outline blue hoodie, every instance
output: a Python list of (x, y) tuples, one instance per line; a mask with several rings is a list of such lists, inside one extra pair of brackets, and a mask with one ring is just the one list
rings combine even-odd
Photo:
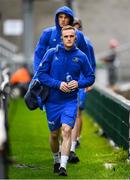
[[(66, 6), (60, 7), (62, 8), (57, 9), (55, 16), (55, 26), (53, 27), (46, 28), (42, 33), (39, 41), (35, 49), (34, 56), (34, 71), (35, 73), (38, 69), (38, 67), (44, 55), (48, 49), (56, 47), (56, 45), (61, 43), (61, 28), (59, 25), (58, 18), (58, 14), (61, 13), (67, 14), (70, 18), (70, 25), (72, 25), (74, 20), (74, 18), (73, 11), (69, 8)], [(95, 67), (96, 65), (95, 60), (93, 47), (89, 40), (85, 37), (81, 31), (77, 30), (76, 31), (77, 39), (76, 43), (77, 47), (87, 55), (91, 65), (94, 71), (95, 71)]]
[[(70, 93), (65, 93), (60, 90), (60, 85), (62, 81), (66, 82), (66, 75), (68, 71), (71, 76), (72, 76), (72, 79), (78, 81), (78, 87), (80, 88), (84, 88), (90, 86), (94, 83), (95, 78), (94, 73), (87, 57), (84, 53), (75, 46), (72, 47), (70, 51), (65, 49), (63, 44), (59, 44), (56, 48), (52, 48), (49, 50), (47, 52), (43, 58), (43, 59), (36, 74), (36, 76), (40, 82), (44, 85), (51, 87), (50, 90), (49, 98), (47, 102), (56, 103), (61, 103), (72, 100), (77, 99), (77, 95), (78, 89), (75, 90)], [(81, 73), (83, 73), (84, 77), (84, 79), (79, 79)]]

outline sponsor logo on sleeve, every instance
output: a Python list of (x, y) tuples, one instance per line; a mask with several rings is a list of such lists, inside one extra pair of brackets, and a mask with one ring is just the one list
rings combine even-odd
[(56, 38), (55, 39), (54, 37), (53, 42), (56, 42)]

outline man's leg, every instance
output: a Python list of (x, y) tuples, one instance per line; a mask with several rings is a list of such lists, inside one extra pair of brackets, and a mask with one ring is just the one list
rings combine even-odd
[(61, 131), (63, 140), (61, 146), (61, 160), (60, 167), (60, 171), (59, 175), (66, 176), (67, 176), (66, 169), (68, 159), (70, 150), (71, 142), (71, 134), (72, 128), (66, 124), (63, 124), (62, 127)]
[(76, 146), (77, 148), (80, 144), (80, 139), (82, 128), (83, 123), (82, 118), (82, 111), (80, 108), (78, 112), (77, 123), (77, 141)]
[(78, 126), (78, 120), (77, 118), (73, 129), (71, 135), (71, 146), (70, 150), (69, 159), (68, 161), (72, 163), (76, 163), (79, 162), (79, 158), (76, 156), (75, 152), (77, 140)]
[(50, 137), (50, 144), (53, 155), (54, 161), (54, 173), (58, 173), (59, 172), (60, 162), (59, 146), (59, 140), (60, 130), (59, 129), (55, 131), (53, 131), (51, 132)]
[(80, 141), (79, 143), (82, 128), (82, 121), (83, 123), (82, 118), (82, 111), (85, 109), (86, 97), (87, 94), (85, 93), (89, 90), (87, 89), (88, 90), (84, 89), (80, 89), (79, 94), (79, 107), (78, 111), (77, 124), (77, 141), (76, 146), (77, 148), (79, 144), (80, 146)]
[(77, 137), (78, 129), (78, 123), (77, 125), (78, 121), (78, 118), (76, 118), (76, 120), (73, 130), (72, 128), (71, 139), (71, 147), (70, 151), (71, 151), (75, 152), (76, 144)]

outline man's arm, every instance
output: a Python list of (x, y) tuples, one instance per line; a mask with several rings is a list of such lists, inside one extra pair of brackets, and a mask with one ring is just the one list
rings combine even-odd
[(53, 53), (54, 53), (54, 49), (49, 49), (51, 50), (48, 50), (46, 54), (44, 56), (42, 61), (39, 66), (38, 70), (35, 75), (36, 79), (37, 77), (39, 81), (44, 85), (48, 86), (52, 88), (56, 88), (61, 90), (61, 91), (66, 93), (70, 92), (70, 90), (66, 82), (62, 82), (58, 80), (53, 79), (49, 74), (50, 74), (50, 70), (52, 61)]
[(88, 43), (88, 47), (91, 60), (90, 63), (95, 74), (96, 66), (96, 62), (95, 58), (94, 49), (90, 41)]
[(77, 31), (77, 45), (80, 50), (86, 54), (92, 67), (94, 72), (95, 72), (96, 66), (96, 62), (94, 53), (94, 49), (92, 43), (88, 40), (86, 36), (84, 36), (84, 35), (81, 31)]
[(83, 56), (83, 61), (81, 63), (81, 71), (84, 76), (84, 78), (80, 78), (78, 81), (78, 88), (83, 88), (91, 86), (94, 82), (95, 81), (95, 77), (94, 72), (92, 68), (86, 55)]
[(82, 63), (81, 61), (81, 73), (83, 73), (84, 77), (85, 78), (80, 78), (78, 81), (74, 80), (73, 80), (68, 83), (68, 87), (72, 90), (73, 89), (81, 88), (85, 88), (87, 87), (86, 91), (87, 90), (88, 91), (90, 90), (92, 86), (90, 86), (94, 83), (95, 79), (95, 76), (91, 66), (88, 59), (86, 55), (84, 55), (84, 59)]
[(35, 73), (38, 69), (38, 67), (40, 63), (41, 62), (44, 55), (48, 49), (48, 45), (49, 39), (51, 35), (51, 28), (47, 28), (49, 29), (45, 29), (42, 33), (42, 34), (36, 46), (34, 53), (34, 61), (33, 68), (34, 66), (34, 71)]
[(67, 83), (66, 82), (62, 82), (58, 80), (53, 79), (49, 74), (51, 66), (53, 54), (53, 50), (51, 48), (44, 56), (42, 61), (39, 66), (38, 70), (35, 75), (36, 79), (37, 77), (39, 81), (44, 85), (48, 86), (52, 88), (56, 88), (61, 90), (62, 92), (69, 93), (70, 91), (70, 90)]
[(39, 81), (44, 85), (55, 88), (60, 88), (60, 86), (61, 82), (58, 80), (53, 79), (49, 74), (50, 74), (50, 70), (52, 61), (52, 57), (54, 52), (54, 49), (51, 49), (47, 51), (42, 60), (42, 62), (41, 62), (35, 75), (36, 79), (37, 77)]

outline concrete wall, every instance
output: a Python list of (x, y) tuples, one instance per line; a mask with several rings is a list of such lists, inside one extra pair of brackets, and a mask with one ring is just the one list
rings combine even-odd
[[(76, 10), (78, 10), (78, 14), (82, 20), (83, 24), (83, 30), (85, 34), (89, 37), (93, 44), (95, 48), (95, 53), (97, 54), (108, 49), (109, 47), (109, 40), (112, 38), (116, 38), (119, 42), (120, 46), (128, 42), (130, 42), (130, 0), (76, 0), (76, 6), (77, 6)], [(120, 81), (125, 80), (129, 80), (130, 74), (130, 49), (127, 50), (120, 53), (118, 53), (119, 71), (118, 70), (119, 75), (119, 79)]]
[(128, 0), (76, 0), (78, 7), (79, 14), (83, 22), (84, 32), (89, 36), (91, 40), (94, 44), (96, 51), (97, 52), (104, 50), (108, 47), (108, 42), (110, 38), (114, 37), (118, 39), (120, 43), (124, 43), (129, 41), (130, 39), (130, 1)]

